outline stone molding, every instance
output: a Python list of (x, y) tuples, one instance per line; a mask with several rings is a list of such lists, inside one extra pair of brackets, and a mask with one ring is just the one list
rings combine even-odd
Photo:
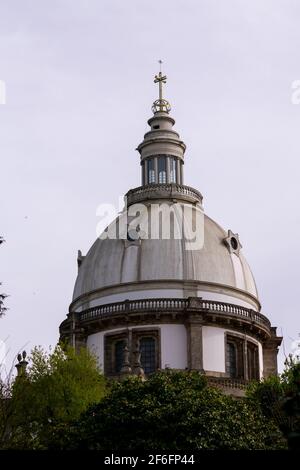
[(185, 201), (191, 203), (198, 204), (202, 205), (203, 196), (199, 191), (191, 187), (183, 185), (176, 183), (166, 183), (164, 184), (150, 184), (143, 186), (138, 187), (130, 190), (126, 193), (125, 198), (127, 198), (127, 206), (137, 203), (144, 202), (151, 200), (161, 200), (159, 199), (167, 200), (170, 202), (175, 199), (176, 200)]
[(254, 310), (228, 303), (207, 300), (197, 297), (191, 297), (187, 299), (178, 298), (142, 299), (112, 303), (91, 308), (81, 312), (70, 312), (67, 319), (62, 323), (60, 329), (61, 339), (69, 339), (73, 345), (72, 338), (79, 336), (81, 344), (87, 336), (96, 332), (108, 330), (112, 328), (123, 328), (127, 326), (143, 326), (160, 323), (196, 324), (226, 328), (251, 336), (261, 342), (265, 342), (274, 337), (271, 325), (267, 317)]
[(261, 306), (257, 298), (241, 289), (231, 286), (211, 282), (192, 280), (184, 280), (166, 279), (164, 280), (151, 280), (137, 281), (107, 286), (88, 292), (73, 300), (69, 309), (70, 312), (75, 311), (83, 306), (86, 302), (110, 295), (123, 293), (127, 293), (131, 291), (143, 291), (163, 288), (163, 290), (172, 289), (195, 292), (195, 295), (198, 290), (205, 290), (207, 291), (235, 297), (253, 305), (260, 312)]

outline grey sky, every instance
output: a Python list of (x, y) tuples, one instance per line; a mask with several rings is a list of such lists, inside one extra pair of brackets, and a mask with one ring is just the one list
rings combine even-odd
[(204, 194), (205, 212), (226, 228), (239, 233), (244, 251), (256, 278), (264, 313), (284, 332), (286, 352), (300, 331), (298, 305), (300, 258), (299, 235), (300, 222), (299, 207), (299, 131), (300, 105), (291, 105), (291, 83), (300, 78), (299, 46), (300, 42), (300, 2), (288, 0), (195, 0), (152, 2), (143, 0), (59, 1), (0, 0), (0, 79), (6, 82), (7, 105), (0, 105), (1, 211), (0, 233), (7, 241), (0, 249), (0, 275), (7, 298), (8, 313), (0, 322), (0, 339), (7, 339), (10, 362), (15, 353), (26, 344), (27, 351), (36, 344), (52, 345), (58, 340), (58, 327), (68, 311), (77, 270), (76, 258), (79, 247), (85, 254), (96, 237), (96, 207), (103, 202), (115, 203), (129, 188), (140, 185), (139, 154), (134, 150), (143, 137), (157, 91), (152, 79), (158, 69), (157, 60), (162, 58), (168, 79), (166, 94), (172, 105), (172, 115), (176, 120), (176, 128), (187, 145), (185, 172), (185, 183), (198, 189)]

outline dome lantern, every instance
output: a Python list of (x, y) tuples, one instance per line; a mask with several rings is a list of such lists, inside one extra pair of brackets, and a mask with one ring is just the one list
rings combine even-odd
[[(157, 184), (183, 184), (183, 173), (184, 155), (186, 147), (179, 135), (173, 128), (175, 121), (169, 114), (171, 107), (169, 102), (163, 98), (162, 86), (167, 80), (167, 76), (162, 74), (161, 69), (159, 74), (155, 76), (154, 83), (158, 83), (159, 87), (159, 98), (155, 100), (152, 106), (152, 111), (154, 115), (148, 121), (151, 130), (144, 135), (144, 140), (137, 148), (141, 156), (142, 178), (142, 185)], [(159, 61), (160, 65), (163, 61)]]

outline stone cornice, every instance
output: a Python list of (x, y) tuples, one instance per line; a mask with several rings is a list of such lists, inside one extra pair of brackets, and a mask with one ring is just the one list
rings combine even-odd
[(198, 322), (204, 325), (212, 325), (236, 330), (250, 335), (261, 341), (268, 341), (272, 336), (272, 330), (269, 320), (263, 315), (257, 311), (229, 303), (212, 301), (193, 297), (186, 299), (165, 298), (161, 299), (144, 299), (112, 303), (88, 309), (82, 312), (71, 312), (68, 317), (61, 325), (60, 329), (62, 338), (68, 337), (73, 327), (80, 335), (87, 336), (96, 332), (113, 328), (148, 325), (160, 323), (181, 323)]
[[(137, 150), (141, 153), (142, 150), (146, 147), (153, 144), (160, 144), (165, 143), (169, 145), (172, 144), (181, 148), (183, 152), (186, 150), (186, 146), (183, 141), (175, 138), (169, 137), (158, 136), (156, 137), (149, 138), (151, 137), (149, 137), (140, 144), (137, 148)], [(148, 133), (148, 137), (149, 135), (151, 133)]]
[(176, 183), (169, 183), (165, 184), (150, 184), (131, 189), (126, 193), (125, 198), (127, 198), (127, 206), (137, 203), (144, 202), (151, 200), (155, 200), (166, 199), (171, 201), (176, 200), (198, 204), (202, 205), (203, 198), (201, 193), (197, 190), (191, 187), (183, 185)]
[(86, 302), (110, 295), (121, 293), (127, 293), (131, 291), (141, 291), (153, 289), (168, 289), (199, 290), (206, 290), (209, 292), (214, 292), (230, 296), (236, 297), (241, 300), (255, 305), (258, 311), (260, 311), (261, 307), (260, 303), (256, 297), (243, 290), (228, 285), (216, 283), (191, 280), (183, 280), (165, 279), (163, 280), (148, 280), (117, 284), (100, 288), (86, 293), (75, 299), (74, 299), (70, 305), (69, 311), (73, 311), (78, 309)]

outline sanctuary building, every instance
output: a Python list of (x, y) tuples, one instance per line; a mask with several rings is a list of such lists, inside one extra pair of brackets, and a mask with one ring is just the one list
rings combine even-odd
[(152, 105), (153, 116), (148, 120), (149, 130), (138, 147), (141, 169), (141, 185), (128, 191), (124, 199), (125, 206), (122, 212), (97, 239), (86, 255), (78, 254), (78, 274), (68, 315), (60, 326), (60, 337), (76, 347), (87, 346), (95, 353), (106, 376), (117, 378), (127, 374), (148, 375), (159, 369), (197, 370), (207, 375), (212, 380), (228, 387), (277, 373), (277, 354), (282, 338), (276, 335), (276, 329), (262, 312), (254, 277), (244, 256), (238, 234), (222, 228), (203, 212), (203, 197), (199, 191), (184, 184), (184, 158), (186, 147), (174, 127), (175, 122), (170, 113), (170, 103), (163, 98), (162, 89), (167, 77), (160, 73), (154, 78), (159, 87), (159, 97)]

